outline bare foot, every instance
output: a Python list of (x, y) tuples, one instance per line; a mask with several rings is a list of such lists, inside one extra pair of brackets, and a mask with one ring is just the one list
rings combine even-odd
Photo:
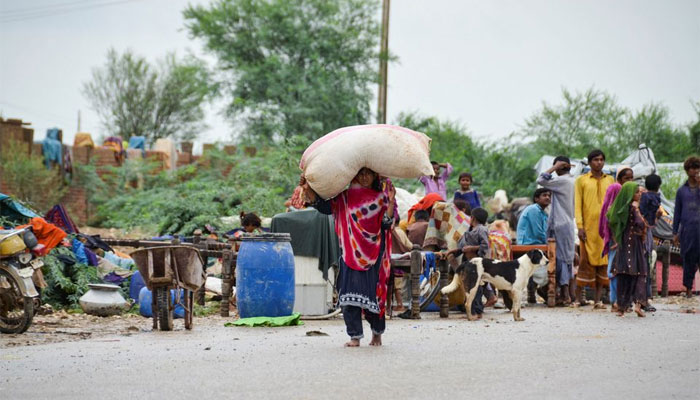
[(344, 344), (344, 347), (359, 347), (360, 345), (360, 340), (358, 339), (351, 339), (350, 341)]
[(624, 312), (622, 311), (618, 311), (617, 316), (620, 317), (624, 317)]
[(382, 346), (382, 344), (381, 335), (373, 334), (371, 342), (368, 344), (371, 346)]
[(614, 303), (611, 307), (611, 312), (616, 312), (618, 311), (618, 307), (616, 303)]
[(397, 306), (393, 308), (393, 311), (398, 312), (403, 312), (407, 310), (407, 308), (402, 305), (403, 306)]
[(641, 306), (638, 304), (634, 307), (634, 312), (636, 313), (638, 317), (644, 317), (646, 316), (644, 312), (641, 310)]

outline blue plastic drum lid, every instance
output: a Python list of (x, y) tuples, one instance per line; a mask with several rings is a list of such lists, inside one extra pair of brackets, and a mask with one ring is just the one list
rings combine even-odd
[(255, 236), (244, 236), (237, 258), (236, 277), (236, 291), (238, 312), (241, 318), (256, 317), (261, 316), (274, 317), (292, 315), (295, 297), (294, 258), (291, 245), (291, 236), (287, 233), (269, 233)]

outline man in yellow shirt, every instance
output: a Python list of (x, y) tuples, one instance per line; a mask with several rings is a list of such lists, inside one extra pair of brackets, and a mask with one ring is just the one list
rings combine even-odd
[(612, 176), (605, 174), (602, 170), (605, 164), (605, 154), (600, 150), (592, 150), (588, 156), (588, 161), (591, 171), (581, 176), (576, 179), (574, 191), (575, 203), (575, 216), (580, 242), (580, 264), (577, 279), (577, 296), (579, 304), (585, 304), (583, 297), (584, 286), (595, 287), (595, 308), (606, 309), (601, 300), (602, 288), (609, 285), (607, 274), (607, 256), (602, 256), (604, 244), (598, 230), (599, 218), (607, 187), (615, 181)]

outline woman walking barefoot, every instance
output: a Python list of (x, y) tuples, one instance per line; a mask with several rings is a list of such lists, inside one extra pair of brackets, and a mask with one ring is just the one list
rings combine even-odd
[(304, 191), (308, 204), (322, 213), (333, 215), (341, 251), (340, 268), (337, 284), (339, 295), (339, 305), (342, 309), (347, 332), (350, 337), (347, 347), (358, 347), (363, 336), (362, 313), (369, 323), (372, 331), (371, 346), (382, 346), (381, 337), (385, 329), (385, 313), (387, 293), (387, 282), (390, 270), (391, 233), (395, 212), (395, 190), (389, 180), (383, 180), (373, 171), (363, 167), (352, 181), (349, 188), (330, 200), (320, 199), (307, 183), (303, 182)]
[(647, 231), (647, 226), (639, 210), (639, 202), (641, 195), (641, 188), (636, 182), (625, 182), (607, 214), (610, 229), (618, 246), (616, 258), (612, 271), (617, 278), (617, 289), (618, 315), (622, 317), (630, 305), (634, 302), (634, 310), (640, 318), (645, 316), (641, 307), (646, 298), (646, 276), (648, 272), (647, 255), (645, 249), (645, 238)]

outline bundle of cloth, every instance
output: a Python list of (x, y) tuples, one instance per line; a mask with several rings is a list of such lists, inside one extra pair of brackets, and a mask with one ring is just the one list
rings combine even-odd
[(80, 132), (75, 135), (73, 147), (86, 147), (93, 148), (96, 146), (95, 145), (90, 133), (82, 132)]
[(120, 166), (123, 161), (126, 155), (122, 138), (117, 136), (111, 136), (106, 138), (103, 142), (103, 147), (113, 149), (114, 153), (115, 160)]
[(59, 128), (51, 128), (47, 130), (46, 138), (42, 142), (42, 153), (44, 157), (44, 162), (47, 169), (50, 169), (55, 164), (62, 165), (63, 160), (62, 147), (61, 141), (59, 140), (60, 132)]

